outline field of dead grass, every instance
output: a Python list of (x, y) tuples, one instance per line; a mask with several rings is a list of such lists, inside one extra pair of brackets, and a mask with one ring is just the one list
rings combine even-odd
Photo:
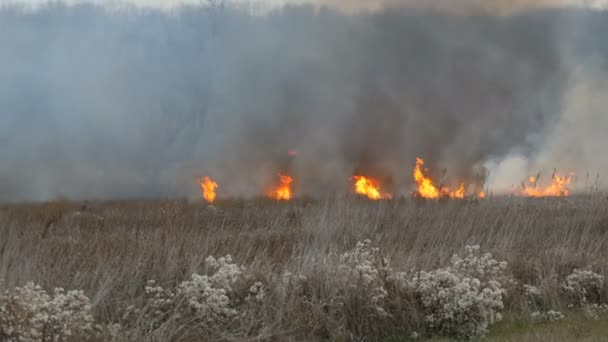
[[(341, 291), (337, 276), (341, 269), (342, 256), (356, 248), (358, 242), (369, 240), (378, 251), (382, 268), (388, 259), (391, 267), (410, 274), (449, 266), (454, 254), (464, 255), (465, 246), (479, 245), (482, 252), (491, 252), (494, 259), (507, 262), (509, 276), (518, 284), (528, 284), (542, 290), (533, 306), (521, 293), (504, 294), (502, 314), (526, 319), (534, 311), (558, 310), (563, 312), (576, 310), (560, 284), (576, 269), (592, 270), (602, 276), (608, 274), (608, 202), (605, 196), (596, 195), (561, 199), (490, 198), (483, 201), (457, 201), (433, 202), (402, 200), (372, 202), (355, 198), (336, 198), (321, 200), (298, 200), (286, 203), (263, 200), (219, 200), (214, 207), (182, 200), (78, 202), (62, 201), (34, 204), (0, 204), (0, 291), (5, 292), (33, 281), (44, 289), (62, 288), (83, 290), (90, 300), (92, 313), (103, 331), (94, 338), (101, 340), (312, 340), (389, 340), (395, 336), (423, 338), (449, 334), (453, 331), (435, 331), (425, 323), (426, 313), (415, 303), (417, 295), (408, 295), (392, 302), (394, 285), (387, 285), (387, 276), (380, 281), (388, 293), (382, 299), (388, 316), (371, 314), (349, 289)], [(264, 285), (265, 299), (248, 314), (216, 330), (169, 319), (152, 328), (138, 323), (125, 328), (124, 317), (129, 307), (146, 301), (145, 287), (150, 279), (165, 289), (175, 288), (194, 274), (202, 274), (209, 268), (204, 261), (210, 256), (230, 255), (234, 263), (245, 267), (252, 283)], [(306, 277), (306, 305), (292, 298), (277, 300), (278, 284), (286, 274)], [(603, 282), (595, 299), (601, 305), (608, 297), (606, 287)], [(111, 324), (122, 324), (121, 332), (111, 332)], [(344, 300), (334, 310), (331, 305), (338, 296)], [(243, 303), (251, 297), (242, 295)]]

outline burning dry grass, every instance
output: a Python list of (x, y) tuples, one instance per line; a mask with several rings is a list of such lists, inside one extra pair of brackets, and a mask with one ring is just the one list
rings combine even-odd
[[(231, 255), (233, 262), (246, 268), (248, 277), (234, 284), (226, 295), (243, 307), (253, 308), (256, 314), (221, 327), (221, 331), (205, 331), (215, 339), (231, 339), (245, 336), (281, 340), (291, 337), (303, 340), (338, 339), (354, 340), (367, 336), (373, 340), (388, 336), (409, 336), (414, 332), (423, 335), (433, 333), (424, 319), (431, 307), (417, 305), (415, 292), (399, 292), (395, 284), (406, 284), (421, 277), (420, 271), (437, 270), (421, 275), (424, 279), (449, 275), (451, 280), (462, 278), (451, 268), (453, 254), (463, 255), (466, 245), (477, 245), (508, 264), (508, 274), (519, 284), (533, 285), (539, 291), (532, 300), (524, 291), (510, 290), (503, 300), (505, 314), (528, 317), (534, 312), (564, 311), (579, 305), (565, 289), (585, 286), (586, 279), (569, 286), (576, 269), (594, 270), (598, 275), (608, 275), (608, 201), (604, 196), (550, 199), (514, 198), (492, 198), (482, 201), (372, 201), (356, 198), (279, 202), (266, 199), (250, 200), (216, 200), (214, 206), (177, 201), (127, 201), (78, 203), (63, 201), (41, 204), (1, 205), (0, 213), (0, 290), (4, 291), (33, 282), (48, 290), (56, 287), (81, 290), (90, 298), (95, 318), (103, 325), (122, 323), (129, 306), (134, 305), (144, 312), (141, 305), (158, 287), (184, 297), (212, 281), (191, 276), (208, 273), (209, 256)], [(129, 325), (117, 340), (200, 340), (197, 330), (177, 319), (162, 321), (160, 330), (151, 331), (141, 324)], [(305, 288), (288, 290), (303, 291), (304, 301), (284, 288), (281, 278), (305, 277)], [(602, 287), (593, 289), (593, 304), (606, 302), (606, 286), (593, 273), (588, 278)], [(369, 281), (359, 284), (351, 279), (342, 284), (339, 277), (353, 274), (353, 269), (370, 275)], [(454, 322), (442, 320), (438, 324), (450, 334), (461, 334)], [(381, 263), (372, 267), (357, 255), (379, 255)], [(237, 315), (231, 308), (220, 307), (216, 317)], [(368, 239), (378, 251), (355, 246)], [(263, 287), (265, 297), (260, 304), (255, 301)], [(385, 259), (390, 261), (392, 279), (386, 272)], [(171, 312), (185, 312), (183, 307), (175, 306)], [(155, 285), (146, 292), (149, 280), (155, 280)], [(346, 282), (355, 286), (341, 288)], [(216, 297), (204, 297), (207, 302)]]
[(218, 188), (218, 184), (207, 176), (203, 177), (205, 178), (199, 178), (198, 181), (199, 185), (201, 189), (202, 198), (208, 203), (212, 203), (215, 201), (216, 197), (216, 189)]

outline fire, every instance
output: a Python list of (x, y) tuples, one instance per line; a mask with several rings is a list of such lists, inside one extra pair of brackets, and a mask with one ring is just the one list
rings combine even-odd
[(353, 176), (352, 178), (355, 182), (355, 192), (360, 195), (365, 196), (372, 200), (389, 199), (392, 197), (390, 194), (382, 194), (380, 188), (380, 181), (368, 177), (362, 176)]
[(286, 201), (291, 200), (293, 196), (291, 186), (293, 182), (293, 178), (287, 175), (279, 174), (279, 180), (280, 184), (274, 189), (269, 192), (268, 196), (278, 200), (282, 200)]
[(449, 197), (453, 198), (457, 198), (461, 199), (465, 197), (465, 187), (464, 183), (461, 183), (457, 189), (451, 192), (448, 191)]
[(205, 201), (209, 203), (213, 203), (215, 201), (216, 195), (216, 189), (218, 188), (218, 184), (208, 177), (206, 176), (203, 178), (199, 178), (198, 181), (202, 191), (202, 195)]
[(432, 198), (432, 199), (440, 197), (440, 192), (438, 188), (434, 184), (432, 180), (424, 175), (422, 168), (424, 164), (424, 160), (420, 158), (416, 158), (416, 166), (414, 170), (414, 179), (418, 187), (417, 194), (424, 198)]
[(436, 185), (431, 178), (424, 174), (429, 170), (423, 169), (424, 161), (422, 158), (416, 158), (416, 165), (413, 176), (418, 187), (416, 194), (424, 198), (431, 199), (446, 198), (444, 197), (453, 198), (458, 198), (460, 199), (465, 197), (465, 184), (461, 183), (454, 191), (446, 187)]
[(528, 197), (565, 197), (569, 196), (570, 192), (568, 188), (572, 180), (572, 174), (565, 176), (561, 176), (554, 172), (551, 183), (545, 187), (539, 187), (538, 182), (541, 174), (535, 177), (529, 177), (526, 183), (522, 183), (521, 195)]
[(482, 192), (479, 192), (478, 197), (480, 199), (485, 199), (487, 196), (485, 192), (484, 191), (480, 191)]

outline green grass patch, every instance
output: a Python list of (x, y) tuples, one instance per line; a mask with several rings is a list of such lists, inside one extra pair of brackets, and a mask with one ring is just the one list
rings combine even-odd
[(567, 313), (565, 319), (558, 322), (545, 323), (543, 322), (535, 322), (528, 319), (513, 319), (507, 318), (501, 322), (492, 327), (488, 335), (485, 340), (490, 341), (571, 341), (608, 341), (608, 316), (604, 316), (596, 320), (588, 317), (581, 313)]
[[(502, 321), (492, 326), (488, 335), (480, 341), (500, 342), (541, 341), (553, 342), (570, 341), (587, 341), (591, 342), (600, 341), (604, 342), (608, 340), (608, 316), (605, 315), (596, 320), (588, 317), (581, 313), (567, 313), (566, 318), (558, 322), (536, 322), (529, 319), (525, 319), (514, 317), (507, 317)], [(394, 337), (383, 340), (383, 342), (397, 342), (416, 341), (407, 337)], [(457, 340), (446, 338), (434, 338), (429, 341), (438, 342), (450, 342)]]

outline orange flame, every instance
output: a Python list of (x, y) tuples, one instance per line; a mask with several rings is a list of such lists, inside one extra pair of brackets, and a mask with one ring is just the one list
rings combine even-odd
[(380, 181), (368, 177), (362, 176), (353, 176), (352, 179), (355, 180), (355, 192), (360, 195), (365, 196), (372, 200), (389, 199), (393, 197), (389, 194), (382, 194), (380, 190)]
[(573, 174), (566, 176), (561, 176), (554, 172), (551, 183), (547, 186), (543, 188), (538, 186), (539, 176), (535, 177), (529, 177), (526, 183), (522, 183), (521, 195), (528, 197), (565, 197), (569, 196), (570, 192), (567, 186), (571, 183)]
[(287, 175), (279, 174), (279, 179), (280, 185), (275, 188), (269, 192), (268, 196), (278, 200), (282, 200), (287, 201), (292, 199), (292, 192), (291, 185), (293, 181), (293, 178)]
[(441, 194), (438, 188), (436, 187), (431, 179), (424, 175), (422, 168), (424, 164), (424, 160), (420, 158), (416, 158), (416, 166), (414, 170), (414, 179), (418, 187), (417, 194), (424, 198), (430, 198), (432, 199), (439, 198)]
[(457, 189), (453, 191), (450, 192), (447, 188), (442, 189), (443, 190), (445, 189), (447, 192), (449, 197), (452, 198), (457, 198), (461, 199), (465, 197), (465, 187), (464, 183), (461, 183)]
[(480, 191), (482, 192), (479, 192), (478, 197), (480, 199), (485, 199), (487, 196), (485, 192), (484, 191)]
[(458, 198), (460, 199), (465, 197), (465, 184), (461, 183), (458, 188), (452, 191), (449, 188), (441, 186), (436, 186), (431, 178), (425, 175), (426, 169), (423, 170), (424, 160), (421, 158), (416, 158), (416, 165), (413, 176), (418, 187), (416, 194), (423, 198), (432, 199), (436, 199), (444, 197), (453, 198)]
[(216, 189), (218, 188), (218, 184), (209, 178), (210, 177), (205, 176), (204, 178), (199, 178), (198, 181), (202, 191), (202, 195), (205, 201), (209, 203), (213, 203), (215, 201), (216, 195)]

